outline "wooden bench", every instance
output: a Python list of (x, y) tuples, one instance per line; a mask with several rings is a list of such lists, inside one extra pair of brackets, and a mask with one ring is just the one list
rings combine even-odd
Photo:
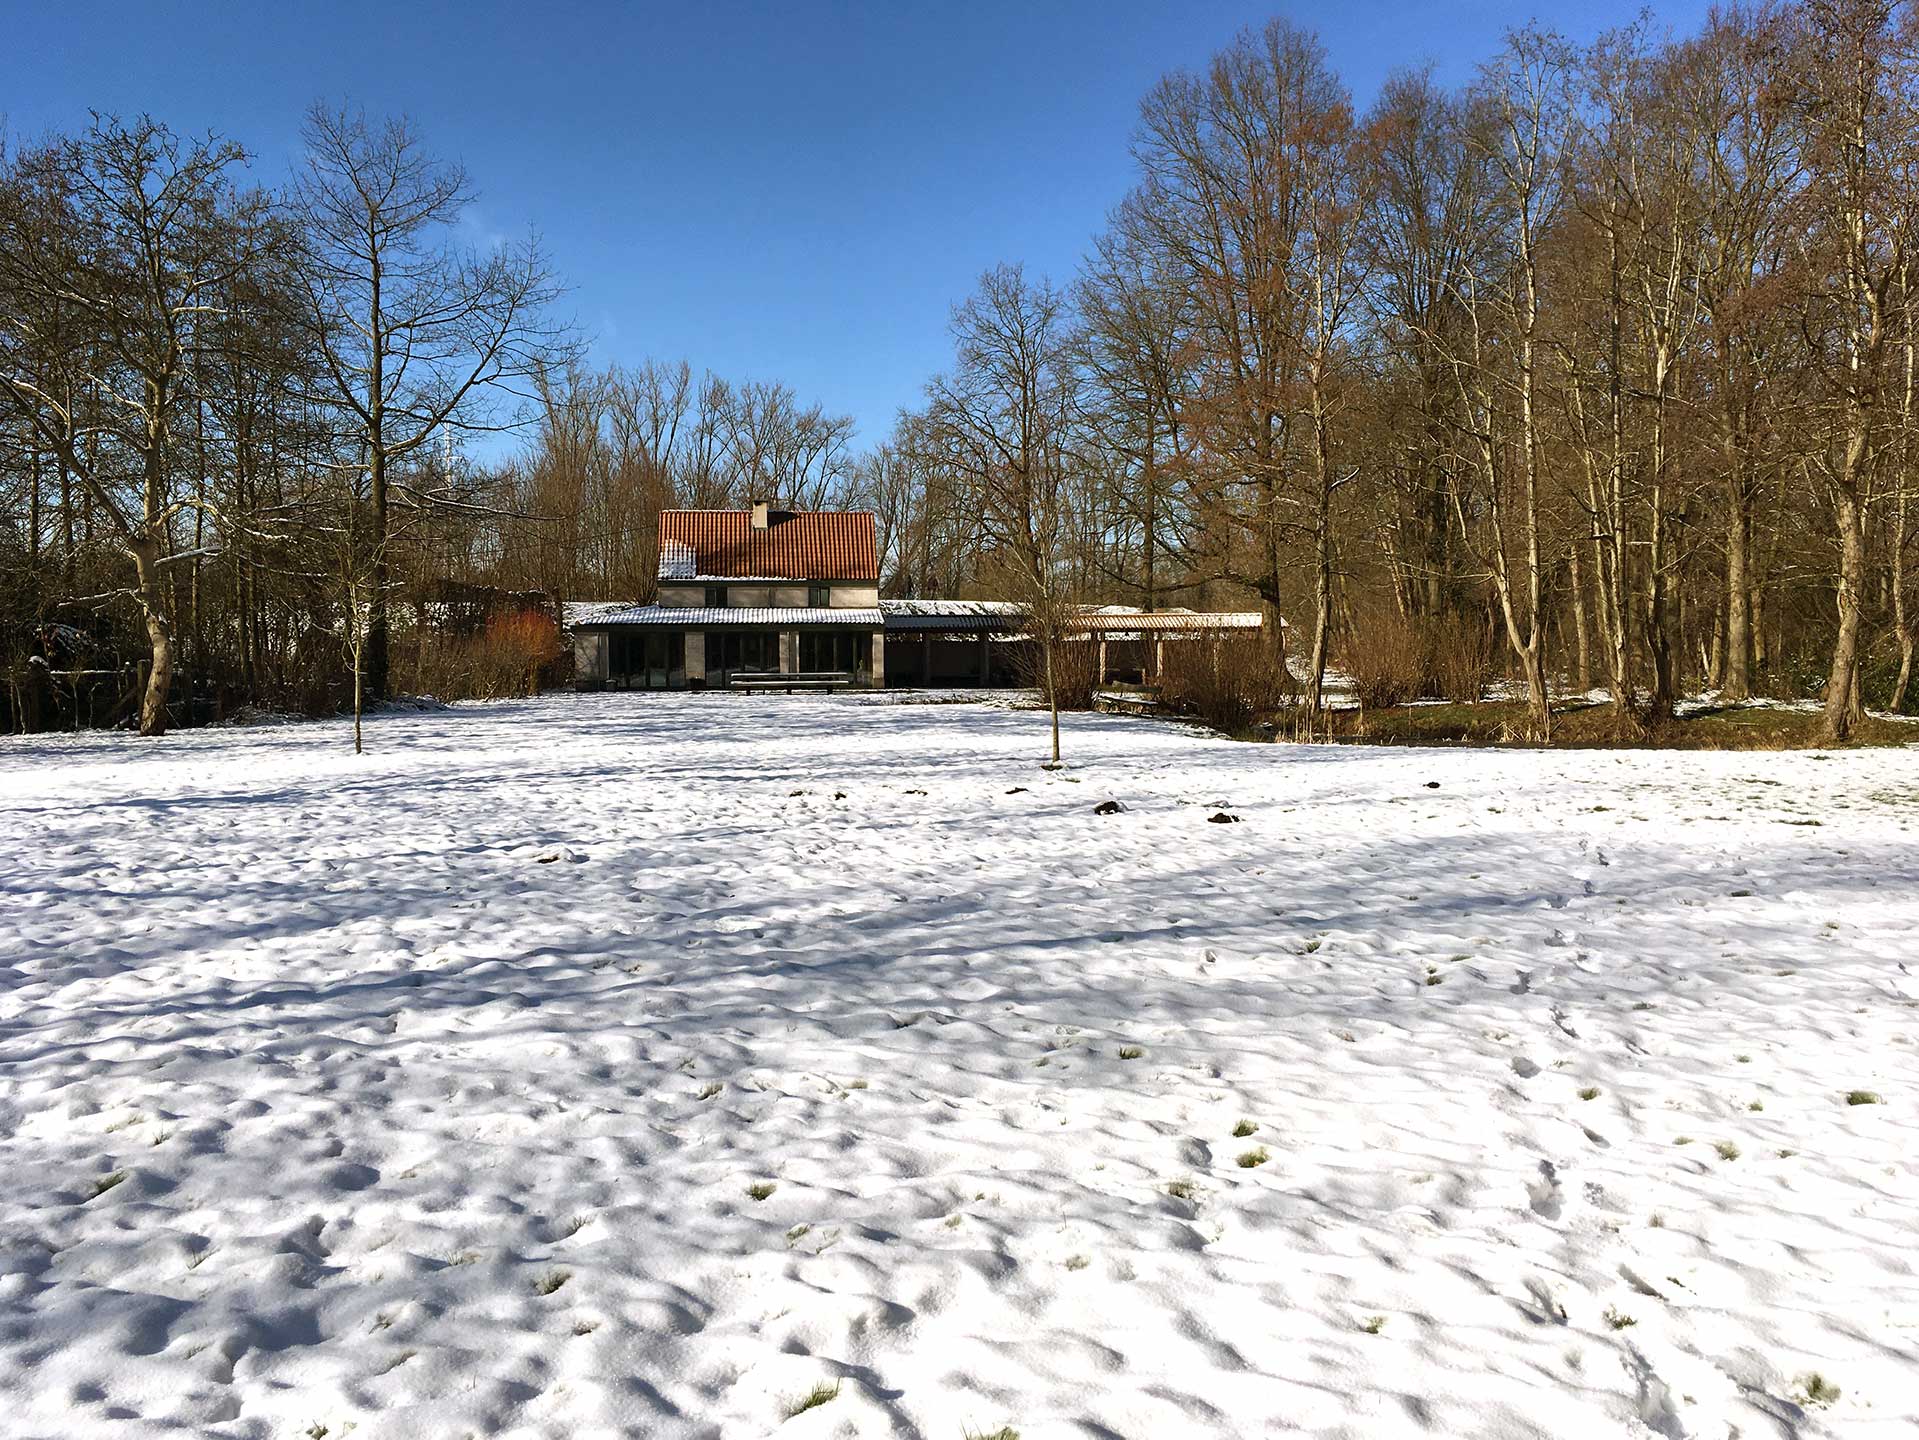
[(1101, 712), (1143, 716), (1152, 716), (1164, 713), (1164, 708), (1156, 695), (1130, 695), (1106, 693), (1096, 696), (1095, 708)]
[(843, 672), (802, 672), (787, 674), (771, 674), (730, 677), (727, 688), (750, 691), (818, 691), (850, 688), (855, 682), (856, 676)]

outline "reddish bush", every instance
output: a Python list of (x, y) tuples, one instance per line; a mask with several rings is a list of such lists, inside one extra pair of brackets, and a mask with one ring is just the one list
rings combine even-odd
[(443, 700), (488, 699), (537, 694), (543, 673), (565, 654), (565, 644), (553, 619), (539, 610), (528, 609), (497, 614), (476, 635), (456, 636), (428, 633), (415, 636), (416, 651), (410, 672), (418, 688)]

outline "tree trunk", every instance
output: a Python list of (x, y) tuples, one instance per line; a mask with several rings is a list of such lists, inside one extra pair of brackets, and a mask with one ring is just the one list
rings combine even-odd
[(371, 569), (371, 590), (368, 603), (368, 627), (364, 673), (366, 689), (372, 698), (379, 699), (387, 696), (389, 683), (389, 621), (387, 599), (389, 568), (385, 543), (388, 521), (386, 459), (382, 447), (376, 446), (371, 452), (369, 466), (371, 513), (371, 542), (375, 548)]
[(1313, 375), (1313, 402), (1315, 445), (1314, 587), (1315, 602), (1314, 633), (1306, 695), (1306, 709), (1309, 720), (1316, 720), (1322, 707), (1332, 619), (1332, 543), (1331, 502), (1332, 482), (1329, 426), (1320, 387), (1320, 375), (1316, 366)]
[(1841, 551), (1841, 562), (1837, 590), (1839, 622), (1827, 684), (1822, 737), (1827, 744), (1843, 744), (1851, 738), (1859, 710), (1858, 682), (1859, 640), (1865, 572), (1865, 544), (1862, 503), (1845, 483), (1835, 488), (1835, 515)]
[(1907, 596), (1906, 553), (1909, 536), (1909, 497), (1913, 482), (1913, 429), (1915, 417), (1916, 386), (1919, 382), (1919, 321), (1913, 313), (1914, 296), (1908, 260), (1900, 271), (1900, 306), (1904, 323), (1903, 355), (1904, 373), (1898, 448), (1897, 498), (1890, 561), (1893, 620), (1900, 651), (1900, 666), (1888, 708), (1895, 712), (1902, 711), (1912, 675), (1915, 648), (1919, 648), (1919, 628), (1910, 612)]
[(157, 737), (165, 734), (169, 719), (166, 703), (173, 672), (173, 640), (166, 613), (160, 568), (160, 545), (152, 536), (142, 534), (126, 542), (136, 569), (138, 597), (142, 608), (151, 651), (151, 662), (140, 710), (139, 729), (143, 736)]
[(1049, 638), (1044, 645), (1043, 661), (1050, 714), (1051, 736), (1051, 750), (1050, 765), (1057, 769), (1061, 764), (1059, 708), (1055, 669), (1055, 657), (1056, 641)]
[(1751, 596), (1750, 559), (1752, 521), (1750, 488), (1744, 449), (1728, 444), (1730, 473), (1726, 538), (1726, 626), (1720, 691), (1722, 702), (1743, 702), (1751, 697), (1754, 653)]
[(1584, 583), (1578, 545), (1574, 543), (1570, 555), (1570, 572), (1576, 651), (1576, 681), (1582, 695), (1592, 689), (1592, 677)]

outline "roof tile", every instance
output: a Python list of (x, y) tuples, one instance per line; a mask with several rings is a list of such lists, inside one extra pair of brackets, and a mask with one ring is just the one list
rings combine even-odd
[(767, 530), (754, 531), (747, 511), (671, 510), (659, 514), (660, 579), (769, 578), (804, 580), (878, 581), (878, 571), (873, 514), (866, 512), (774, 512)]

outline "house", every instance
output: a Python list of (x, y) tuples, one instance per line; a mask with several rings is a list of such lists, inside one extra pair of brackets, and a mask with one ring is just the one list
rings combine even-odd
[(601, 607), (573, 624), (577, 680), (586, 686), (641, 689), (746, 688), (780, 679), (787, 687), (876, 686), (884, 682), (883, 618), (878, 607), (879, 574), (873, 515), (863, 512), (792, 513), (761, 503), (747, 511), (673, 510), (660, 513), (657, 601), (649, 606)]
[[(874, 517), (867, 512), (791, 512), (756, 503), (749, 511), (679, 510), (660, 513), (657, 599), (652, 605), (600, 604), (570, 607), (568, 624), (574, 638), (576, 685), (591, 689), (817, 689), (1020, 684), (1027, 671), (1021, 607), (1004, 601), (880, 600)], [(1077, 629), (1097, 647), (1100, 679), (1152, 673), (1162, 640), (1259, 628), (1258, 613), (1143, 612), (1121, 606), (1086, 610)]]

